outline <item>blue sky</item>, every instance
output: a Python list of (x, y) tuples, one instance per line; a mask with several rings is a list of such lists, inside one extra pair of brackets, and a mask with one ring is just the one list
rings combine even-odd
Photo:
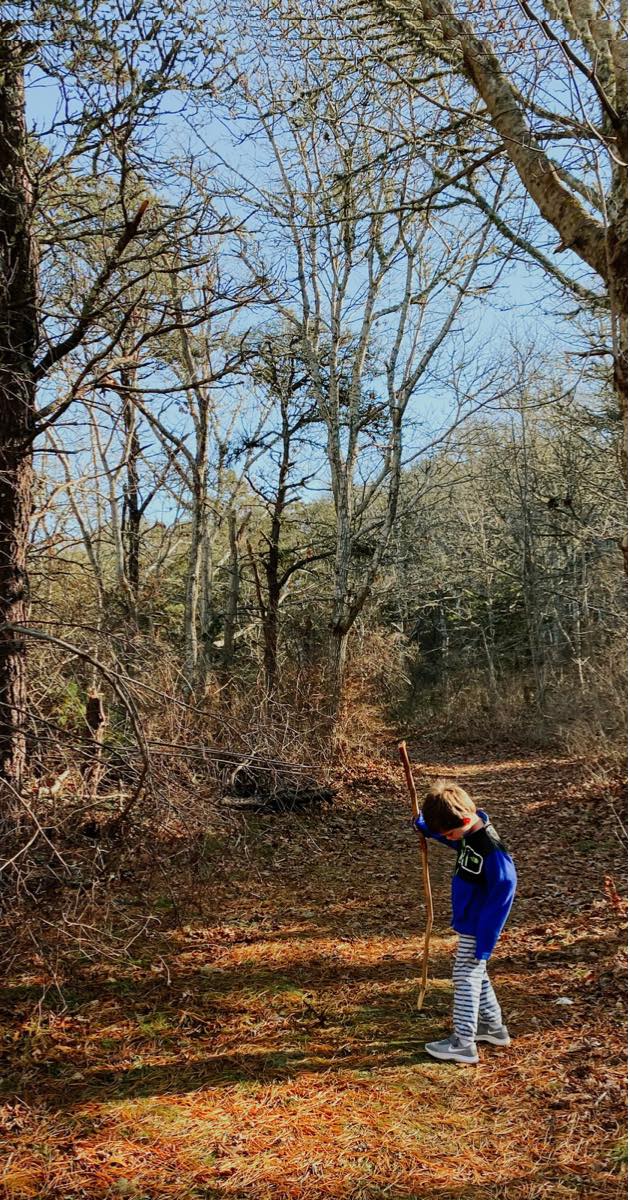
[[(517, 260), (515, 256), (503, 268), (492, 288), (467, 303), (465, 322), (460, 322), (459, 346), (466, 344), (472, 377), (484, 359), (495, 362), (508, 357), (510, 340), (535, 344), (541, 353), (552, 355), (560, 368), (566, 354), (565, 371), (571, 372), (575, 361), (573, 357), (578, 341), (575, 325), (563, 315), (569, 309), (577, 306), (561, 298), (557, 288), (537, 265)], [(161, 120), (162, 150), (170, 143), (174, 149), (187, 141), (197, 155), (200, 166), (207, 162), (209, 171), (215, 169), (216, 159), (208, 153), (207, 147), (212, 147), (228, 167), (254, 178), (259, 186), (270, 186), (269, 152), (260, 139), (243, 137), (249, 127), (240, 117), (228, 118), (209, 115), (195, 129), (174, 115)], [(447, 417), (450, 402), (448, 393), (438, 380), (428, 380), (411, 409), (412, 425), (407, 436), (407, 453), (430, 439)], [(55, 108), (58, 94), (56, 86), (39, 78), (28, 90), (28, 114), (30, 123), (40, 130), (46, 127)], [(565, 252), (552, 260), (569, 271), (576, 266), (573, 256)], [(268, 319), (266, 312), (251, 310), (241, 317), (241, 323)], [(325, 472), (317, 477), (323, 489), (327, 489), (327, 476)], [(166, 111), (172, 102), (167, 94), (162, 107)], [(463, 228), (471, 210), (462, 210)], [(549, 251), (557, 238), (548, 233)], [(487, 269), (486, 279), (495, 273)]]

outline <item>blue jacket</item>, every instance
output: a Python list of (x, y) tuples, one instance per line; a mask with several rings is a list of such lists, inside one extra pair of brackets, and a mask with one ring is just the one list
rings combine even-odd
[(489, 959), (510, 913), (516, 888), (517, 877), (513, 860), (501, 842), (486, 813), (477, 809), (477, 814), (484, 822), (483, 828), (454, 841), (430, 831), (421, 814), (414, 823), (426, 837), (435, 839), (457, 852), (457, 860), (452, 882), (452, 927), (457, 933), (476, 936), (476, 959)]

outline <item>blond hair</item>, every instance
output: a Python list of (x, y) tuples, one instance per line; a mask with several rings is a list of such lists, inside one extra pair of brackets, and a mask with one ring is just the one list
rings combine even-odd
[(427, 825), (432, 833), (441, 833), (453, 830), (461, 826), (466, 815), (476, 815), (476, 806), (468, 793), (454, 782), (445, 778), (439, 778), (432, 783), (425, 797), (422, 807), (422, 814)]

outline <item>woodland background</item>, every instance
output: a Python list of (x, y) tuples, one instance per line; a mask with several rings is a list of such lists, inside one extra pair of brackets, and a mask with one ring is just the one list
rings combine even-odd
[[(474, 12), (445, 0), (254, 4), (167, 0), (36, 2), (0, 9), (0, 232), (3, 250), (0, 380), (0, 744), (9, 1057), (7, 1127), (19, 1146), (10, 1162), (8, 1195), (115, 1195), (117, 1171), (59, 1183), (58, 1167), (20, 1166), (35, 1128), (22, 1109), (64, 1071), (40, 1077), (41, 1045), (92, 1002), (82, 988), (103, 967), (141, 992), (152, 970), (170, 988), (168, 936), (184, 936), (197, 903), (213, 954), (257, 902), (269, 917), (284, 870), (332, 912), (352, 871), (352, 839), (379, 818), (373, 797), (399, 787), (387, 764), (398, 737), (411, 737), (427, 775), (443, 769), (496, 772), (525, 809), (506, 808), (508, 826), (543, 804), (545, 780), (559, 804), (549, 831), (572, 802), (601, 824), (602, 871), (582, 876), (604, 940), (618, 936), (625, 731), (625, 435), (627, 375), (627, 86), (624, 14), (587, 3), (482, 5)], [(512, 1185), (508, 1161), (500, 1195), (617, 1195), (618, 1116), (599, 1134), (614, 1143), (602, 1167), (590, 1157), (561, 1194), (557, 1172)], [(384, 830), (382, 843), (358, 845), (357, 880), (383, 858), (381, 913), (385, 913), (403, 842)], [(347, 1186), (341, 1166), (286, 1195), (390, 1195), (367, 1177)], [(130, 1195), (221, 1195), (211, 1170), (207, 1181), (132, 1181)], [(570, 940), (575, 886), (553, 900), (554, 869), (546, 858), (545, 904)], [(590, 982), (617, 1004), (618, 959)], [(320, 1013), (309, 975), (299, 1011)], [(336, 840), (347, 865), (337, 874), (328, 857)], [(264, 1194), (285, 1195), (281, 1168)], [(402, 1172), (398, 1197), (422, 1185)]]

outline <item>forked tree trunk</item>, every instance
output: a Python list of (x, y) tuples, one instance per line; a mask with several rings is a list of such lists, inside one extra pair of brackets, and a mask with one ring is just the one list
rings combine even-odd
[(27, 700), (26, 671), (26, 650), (24, 640), (5, 627), (7, 623), (24, 624), (28, 608), (27, 553), (32, 502), (33, 477), (31, 445), (35, 407), (33, 365), (38, 337), (37, 314), (37, 251), (32, 229), (32, 198), (28, 172), (24, 100), (23, 65), (14, 27), (6, 22), (0, 24), (0, 776), (20, 787), (26, 760), (25, 724)]

